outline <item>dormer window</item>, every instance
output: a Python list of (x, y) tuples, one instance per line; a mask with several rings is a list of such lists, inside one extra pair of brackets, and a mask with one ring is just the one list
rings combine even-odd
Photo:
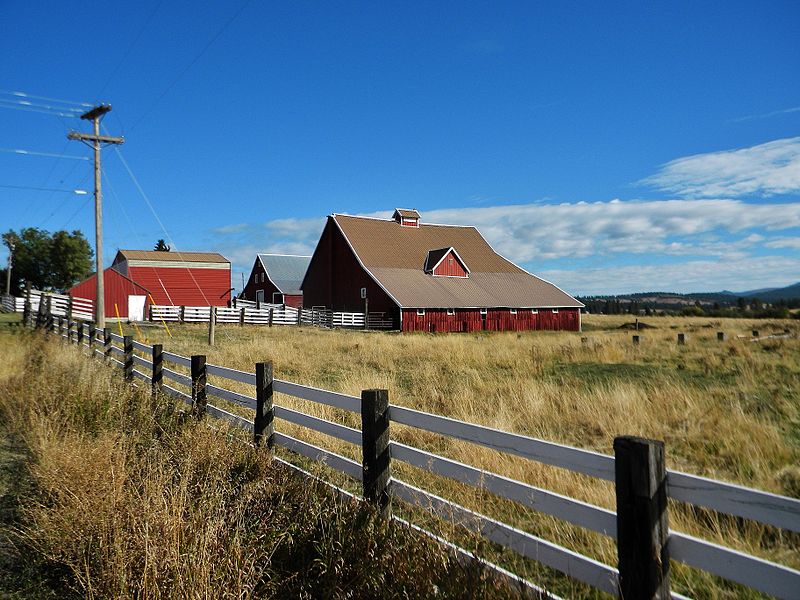
[(395, 210), (392, 218), (403, 227), (419, 227), (420, 215), (415, 209), (405, 209), (399, 208)]
[(465, 278), (469, 277), (469, 270), (464, 262), (453, 247), (447, 247), (434, 250), (430, 250), (427, 254), (424, 268), (424, 272), (433, 276), (442, 277), (456, 277)]

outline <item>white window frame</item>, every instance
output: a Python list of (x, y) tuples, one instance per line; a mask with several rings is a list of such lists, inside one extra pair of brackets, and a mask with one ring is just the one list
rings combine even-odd
[(558, 314), (559, 310), (560, 309), (552, 309), (552, 313), (554, 314)]
[(416, 311), (417, 316), (425, 316), (425, 310), (423, 307), (421, 310), (419, 307)]
[(260, 303), (264, 303), (265, 301), (265, 295), (264, 290), (256, 290), (256, 302)]
[[(279, 292), (273, 292), (272, 297), (272, 303), (275, 304), (284, 304), (285, 298), (283, 293)], [(280, 296), (280, 301), (276, 301), (276, 296)]]
[(455, 315), (455, 309), (451, 308), (448, 308), (447, 311), (447, 315), (451, 315), (449, 316)]
[(531, 313), (534, 314), (538, 314), (539, 312), (539, 310), (537, 309), (531, 309)]
[(488, 314), (488, 309), (483, 308), (485, 309), (480, 309), (480, 315), (484, 316)]
[(510, 314), (515, 315), (516, 315), (518, 311), (517, 310), (512, 308), (511, 310), (510, 308)]

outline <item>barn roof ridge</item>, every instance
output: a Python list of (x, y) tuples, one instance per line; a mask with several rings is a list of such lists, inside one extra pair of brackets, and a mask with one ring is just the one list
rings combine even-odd
[[(361, 266), (398, 306), (405, 308), (424, 307), (500, 306), (581, 307), (582, 304), (562, 289), (520, 267), (494, 250), (475, 226), (444, 226), (433, 224), (422, 224), (418, 230), (397, 226), (395, 220), (333, 214), (330, 218), (336, 225)], [(429, 278), (421, 266), (425, 265), (427, 253), (436, 246), (456, 249), (462, 266), (470, 265), (470, 276), (466, 278)], [(441, 227), (438, 232), (433, 227)]]
[(183, 251), (179, 250), (163, 251), (146, 250), (124, 249), (118, 249), (118, 254), (123, 256), (127, 260), (157, 260), (172, 262), (209, 262), (226, 263), (230, 264), (230, 261), (221, 254), (216, 252)]

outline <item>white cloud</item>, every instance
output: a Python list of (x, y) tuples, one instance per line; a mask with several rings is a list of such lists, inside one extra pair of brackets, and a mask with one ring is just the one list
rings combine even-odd
[(657, 173), (638, 182), (671, 193), (686, 197), (705, 198), (754, 196), (767, 196), (800, 192), (800, 137), (777, 140), (747, 148), (694, 155), (674, 160), (664, 164)]
[[(714, 200), (616, 201), (559, 205), (517, 205), (480, 208), (445, 209), (422, 212), (423, 221), (430, 222), (475, 225), (489, 242), (502, 254), (515, 262), (530, 263), (551, 259), (578, 258), (600, 255), (641, 254), (698, 255), (736, 257), (744, 249), (762, 241), (763, 236), (750, 231), (755, 229), (771, 231), (800, 227), (800, 203), (781, 204), (778, 211), (772, 205), (750, 204), (737, 200)], [(747, 236), (731, 240), (707, 235), (718, 233), (736, 236), (751, 232)]]
[(783, 248), (792, 249), (796, 249), (800, 250), (800, 237), (778, 237), (780, 238), (775, 238), (763, 244), (765, 247), (777, 249)]
[(665, 265), (652, 264), (572, 270), (561, 269), (543, 271), (537, 274), (574, 294), (583, 295), (653, 291), (698, 292), (720, 291), (724, 289), (738, 290), (790, 285), (797, 282), (800, 277), (800, 258), (790, 257), (769, 256), (746, 258), (734, 261), (720, 260), (697, 260)]
[(755, 120), (769, 118), (776, 116), (798, 112), (800, 112), (800, 106), (792, 107), (785, 109), (772, 111), (765, 113), (744, 116), (732, 119), (729, 122), (742, 122), (750, 120)]

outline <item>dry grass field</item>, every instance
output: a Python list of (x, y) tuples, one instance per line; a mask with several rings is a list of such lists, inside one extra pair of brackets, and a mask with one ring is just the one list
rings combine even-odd
[[(665, 441), (668, 467), (796, 497), (800, 495), (800, 350), (797, 321), (654, 317), (642, 320), (654, 328), (639, 331), (641, 344), (632, 345), (632, 331), (619, 328), (631, 317), (585, 316), (583, 334), (554, 332), (430, 335), (408, 335), (306, 328), (218, 326), (214, 348), (207, 346), (207, 326), (173, 326), (171, 338), (161, 329), (132, 333), (180, 354), (206, 354), (210, 363), (252, 371), (257, 361), (273, 360), (277, 378), (357, 395), (365, 388), (388, 388), (392, 403), (610, 454), (615, 435), (637, 435)], [(391, 437), (535, 485), (613, 509), (615, 492), (609, 484), (465, 443), (395, 426)], [(393, 475), (614, 565), (615, 548), (611, 540), (395, 462)], [(792, 535), (675, 505), (670, 515), (673, 528), (719, 541), (800, 568), (800, 540)], [(698, 597), (740, 597), (746, 590), (678, 566), (674, 573), (674, 589)], [(359, 428), (358, 416), (288, 397), (276, 396), (277, 403)], [(278, 429), (358, 459), (357, 448), (278, 420)], [(499, 560), (572, 596), (590, 593), (578, 586), (565, 589), (544, 570), (504, 553)], [(751, 341), (751, 330), (758, 329), (762, 338), (789, 328), (792, 338)], [(678, 346), (677, 333), (687, 334), (687, 344)], [(716, 331), (725, 331), (729, 339), (718, 343)]]
[[(583, 334), (554, 332), (430, 335), (410, 335), (288, 327), (217, 326), (215, 347), (207, 346), (207, 326), (171, 326), (171, 338), (161, 326), (126, 331), (142, 341), (163, 343), (166, 350), (184, 355), (205, 354), (210, 363), (251, 371), (257, 361), (273, 360), (277, 378), (357, 395), (365, 388), (388, 388), (392, 403), (610, 454), (615, 435), (637, 435), (665, 441), (668, 467), (796, 497), (800, 496), (800, 350), (798, 321), (757, 321), (692, 318), (648, 318), (638, 346), (631, 344), (631, 331), (619, 328), (631, 317), (585, 316)], [(399, 426), (392, 428), (392, 438), (526, 482), (612, 509), (616, 505), (611, 484), (468, 444)], [(616, 564), (614, 541), (396, 462), (392, 475), (610, 564)], [(800, 568), (800, 540), (798, 536), (671, 504), (671, 527)], [(598, 593), (566, 581), (534, 563), (485, 545), (476, 547), (480, 553), (566, 597), (595, 597)], [(672, 589), (697, 598), (759, 597), (743, 588), (675, 564)], [(359, 416), (276, 394), (276, 403), (359, 428)], [(356, 447), (278, 420), (277, 429), (359, 460)], [(787, 329), (793, 337), (750, 342), (750, 331), (758, 329), (762, 337)], [(475, 542), (431, 521), (427, 524), (476, 549)], [(246, 386), (227, 381), (224, 386), (252, 394)], [(679, 331), (688, 334), (685, 347), (675, 343)], [(717, 342), (716, 331), (726, 331), (728, 340)], [(341, 482), (321, 466), (317, 472)]]

